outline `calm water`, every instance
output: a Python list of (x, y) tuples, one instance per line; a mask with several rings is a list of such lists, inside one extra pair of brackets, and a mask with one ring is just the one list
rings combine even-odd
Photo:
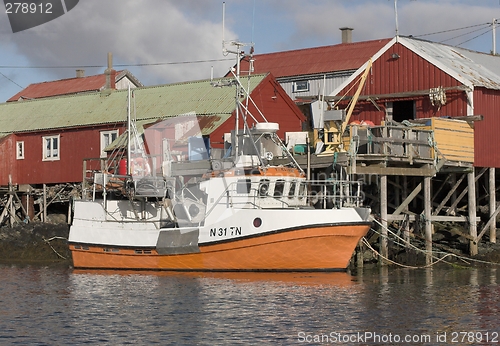
[(500, 268), (407, 270), (396, 269), (372, 270), (353, 276), (344, 273), (298, 274), (225, 273), (215, 274), (194, 274), (73, 271), (69, 269), (0, 266), (0, 345), (133, 344), (187, 345), (314, 344), (342, 341), (346, 344), (394, 344), (406, 337), (415, 344), (465, 344), (479, 339), (499, 342), (500, 282)]

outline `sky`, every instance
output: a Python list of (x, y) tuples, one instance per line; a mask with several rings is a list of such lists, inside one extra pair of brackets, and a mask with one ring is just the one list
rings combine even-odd
[[(234, 57), (222, 55), (222, 1), (216, 0), (80, 0), (76, 7), (59, 18), (27, 30), (13, 33), (5, 10), (0, 4), (0, 102), (4, 102), (30, 84), (75, 77), (75, 69), (85, 69), (85, 76), (103, 73), (107, 64), (107, 52), (113, 53), (113, 65), (116, 70), (127, 69), (145, 85), (149, 86), (210, 78), (212, 69), (215, 77), (223, 76), (235, 62)], [(415, 37), (487, 53), (493, 50), (493, 20), (498, 17), (500, 27), (500, 0), (397, 0), (395, 9), (395, 0), (225, 0), (225, 41), (236, 40), (254, 44), (256, 54), (338, 44), (341, 40), (340, 27), (352, 27), (353, 42), (395, 37), (396, 33), (396, 11), (399, 35)], [(500, 31), (497, 30), (497, 51), (500, 51)]]

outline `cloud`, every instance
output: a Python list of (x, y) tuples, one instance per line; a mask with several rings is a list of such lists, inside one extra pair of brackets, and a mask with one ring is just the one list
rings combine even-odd
[[(339, 43), (341, 39), (339, 28), (345, 26), (353, 28), (353, 42), (394, 37), (396, 33), (394, 0), (363, 1), (325, 0), (319, 0), (314, 2), (296, 1), (286, 2), (287, 6), (282, 6), (290, 19), (294, 24), (288, 37), (288, 42), (282, 46), (309, 47)], [(479, 2), (474, 2), (463, 0), (401, 0), (397, 2), (399, 35), (419, 35), (438, 32), (491, 22), (494, 16), (500, 16), (500, 5), (498, 1), (486, 0)], [(437, 35), (424, 37), (437, 42), (448, 39), (461, 34), (470, 33), (458, 39), (447, 41), (448, 44), (458, 44), (483, 32), (489, 30), (486, 24), (483, 31), (473, 32), (474, 28), (465, 29), (461, 31), (451, 31)], [(476, 40), (464, 47), (481, 50), (480, 46), (473, 43), (482, 42)]]
[[(30, 64), (36, 66), (87, 66), (92, 65), (103, 66), (95, 69), (89, 68), (87, 74), (102, 73), (105, 67), (107, 52), (113, 52), (114, 64), (148, 64), (201, 61), (215, 59), (223, 59), (221, 47), (221, 16), (219, 11), (217, 20), (203, 19), (203, 13), (214, 6), (205, 1), (182, 1), (178, 2), (158, 0), (139, 1), (133, 0), (85, 0), (64, 16), (38, 27), (11, 35), (2, 35), (1, 40), (9, 41), (16, 46), (18, 53), (26, 57)], [(163, 65), (154, 67), (135, 67), (129, 68), (143, 83), (151, 85), (206, 78), (210, 78), (210, 66), (213, 65), (217, 75), (223, 75), (233, 63), (233, 61), (190, 64)], [(75, 73), (62, 69), (53, 69), (54, 78), (71, 78)]]
[[(222, 1), (204, 0), (85, 0), (65, 15), (41, 26), (13, 34), (9, 25), (7, 15), (0, 13), (0, 43), (2, 50), (0, 65), (49, 66), (75, 66), (67, 69), (0, 69), (1, 72), (22, 86), (41, 81), (73, 77), (75, 68), (92, 65), (97, 68), (85, 68), (87, 75), (101, 73), (105, 70), (107, 52), (113, 52), (115, 69), (123, 69), (117, 64), (148, 64), (201, 61), (233, 58), (223, 56), (221, 51), (222, 29)], [(340, 26), (354, 27), (353, 42), (393, 37), (395, 33), (394, 0), (353, 1), (349, 0), (226, 0), (226, 39), (238, 39), (244, 42), (255, 42), (256, 54), (341, 43)], [(500, 16), (500, 5), (497, 0), (470, 1), (466, 0), (398, 0), (399, 30), (402, 35), (419, 35), (485, 23)], [(220, 62), (186, 63), (139, 67), (126, 67), (146, 85), (152, 85), (209, 78), (212, 64), (215, 76), (223, 76), (234, 63), (233, 59)], [(463, 47), (488, 52), (491, 45), (491, 33), (487, 33), (466, 43)], [(1, 99), (5, 100), (19, 91), (19, 87), (0, 75)], [(438, 42), (475, 30), (471, 28), (462, 30), (421, 37)], [(444, 42), (450, 44), (459, 44), (481, 33), (477, 32)]]

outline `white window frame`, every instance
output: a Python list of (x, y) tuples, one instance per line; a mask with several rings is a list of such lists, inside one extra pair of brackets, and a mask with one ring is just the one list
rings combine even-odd
[(60, 160), (60, 135), (53, 135), (51, 136), (43, 136), (42, 139), (42, 161), (53, 161)]
[[(107, 156), (106, 152), (103, 150), (108, 146), (115, 140), (119, 137), (119, 130), (108, 130), (106, 131), (101, 131), (100, 134), (100, 157), (102, 158)], [(107, 142), (106, 138), (108, 135), (108, 141), (110, 142)], [(114, 134), (115, 138), (112, 138)]]
[(20, 160), (25, 158), (24, 143), (24, 141), (17, 141), (16, 144), (16, 159)]
[[(310, 84), (308, 80), (298, 81), (293, 82), (293, 92), (306, 92), (310, 90)], [(300, 87), (298, 86), (303, 84), (304, 83), (306, 84), (305, 87)]]

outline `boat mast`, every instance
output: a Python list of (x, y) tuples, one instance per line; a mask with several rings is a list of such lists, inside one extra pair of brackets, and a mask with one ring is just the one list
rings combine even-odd
[(130, 107), (131, 109), (131, 105), (130, 94), (131, 96), (130, 84), (128, 87), (128, 94), (127, 115), (127, 174), (131, 176), (131, 161), (130, 163), (131, 157), (131, 112)]
[[(222, 40), (223, 55), (226, 56), (230, 53), (236, 55), (236, 73), (232, 70), (233, 74), (235, 77), (236, 92), (235, 99), (236, 108), (235, 113), (236, 120), (235, 118), (235, 162), (238, 160), (240, 148), (239, 147), (239, 129), (240, 107), (240, 97), (242, 93), (240, 80), (241, 58), (243, 54), (241, 47), (249, 45), (235, 40), (233, 40), (226, 42), (225, 39), (225, 2), (223, 2), (222, 27), (223, 27)], [(226, 43), (236, 47), (235, 51), (228, 50), (226, 47)]]

